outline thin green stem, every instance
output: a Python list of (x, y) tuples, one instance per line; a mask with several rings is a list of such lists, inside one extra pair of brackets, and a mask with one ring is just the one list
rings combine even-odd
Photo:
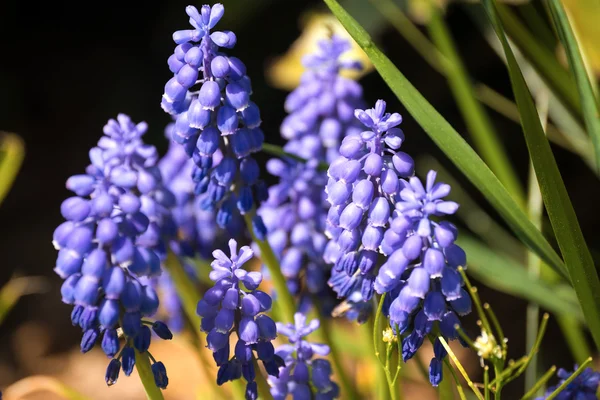
[(552, 400), (556, 398), (573, 380), (583, 372), (592, 361), (592, 358), (590, 357), (583, 363), (582, 363), (576, 371), (574, 371), (572, 375), (568, 378), (554, 391), (548, 396), (547, 396), (545, 400)]
[(143, 385), (145, 390), (146, 394), (148, 400), (164, 400), (164, 398), (161, 389), (157, 387), (154, 378), (151, 368), (148, 352), (141, 353), (135, 348), (135, 357), (136, 361), (135, 364), (138, 374)]
[[(260, 256), (263, 262), (268, 268), (270, 277), (277, 293), (277, 300), (275, 303), (279, 308), (279, 316), (283, 322), (292, 322), (296, 311), (296, 306), (295, 301), (288, 288), (286, 280), (281, 271), (279, 262), (267, 240), (259, 240), (256, 236), (253, 227), (252, 220), (255, 215), (256, 211), (252, 211), (244, 215), (247, 227), (251, 235), (253, 240), (258, 246), (260, 250)], [(336, 343), (331, 340), (331, 332), (326, 319), (322, 319), (321, 330), (331, 350), (330, 356), (331, 356), (344, 393), (350, 399), (357, 399), (359, 398), (354, 387), (347, 375), (342, 363), (342, 359), (337, 348)]]
[(556, 366), (552, 366), (531, 388), (528, 392), (525, 393), (521, 400), (527, 400), (532, 398), (537, 395), (538, 391), (544, 386), (551, 377), (553, 377), (556, 370)]
[(448, 372), (449, 371), (452, 376), (458, 393), (460, 398), (460, 400), (467, 400), (467, 398), (463, 388), (457, 375), (447, 358), (444, 358), (444, 364), (446, 372)]
[(489, 367), (486, 365), (484, 368), (484, 399), (486, 400), (490, 400), (489, 380)]
[(525, 205), (525, 196), (516, 173), (502, 144), (484, 108), (477, 100), (474, 92), (472, 83), (463, 64), (449, 30), (437, 6), (431, 3), (431, 17), (428, 24), (428, 29), (436, 46), (446, 56), (446, 75), (452, 92), (457, 102), (461, 114), (474, 141), (475, 146), (495, 174), (521, 206)]
[(466, 371), (452, 350), (449, 346), (446, 341), (442, 336), (438, 336), (438, 339), (447, 352), (452, 361), (463, 377), (471, 389), (475, 394), (479, 400), (484, 400), (483, 396), (479, 390), (474, 384), (468, 375)]
[(380, 318), (386, 293), (384, 293), (380, 298), (377, 307), (377, 311), (375, 315), (375, 319), (372, 334), (373, 344), (375, 355), (382, 365), (384, 367), (383, 361), (382, 361), (380, 356), (381, 340), (377, 340), (380, 338)]
[(479, 316), (484, 328), (489, 334), (493, 334), (493, 331), (485, 313), (478, 294), (477, 292), (477, 288), (472, 285), (465, 272), (464, 268), (461, 265), (458, 270), (462, 276), (468, 289), (472, 296), (473, 302), (478, 312)]
[(343, 363), (343, 359), (337, 342), (332, 339), (331, 327), (330, 325), (331, 321), (326, 317), (321, 319), (320, 329), (324, 339), (330, 348), (329, 356), (333, 363), (336, 375), (344, 392), (344, 397), (350, 399), (359, 399), (360, 397), (357, 392), (348, 375)]
[(518, 377), (523, 373), (530, 363), (533, 357), (537, 352), (540, 346), (546, 330), (549, 318), (549, 314), (545, 313), (542, 318), (536, 340), (528, 355), (524, 357), (524, 361), (517, 371), (505, 381), (501, 381), (505, 385), (512, 381)]
[(247, 228), (251, 235), (253, 240), (258, 246), (260, 250), (260, 258), (267, 267), (272, 281), (277, 294), (277, 299), (274, 303), (279, 309), (279, 315), (283, 322), (293, 322), (294, 315), (296, 311), (295, 301), (288, 288), (285, 278), (282, 273), (280, 267), (279, 262), (267, 240), (259, 240), (256, 236), (253, 227), (252, 220), (257, 211), (253, 210), (244, 216)]
[(200, 321), (199, 317), (196, 313), (197, 304), (201, 297), (201, 293), (189, 278), (179, 260), (172, 252), (167, 253), (167, 259), (164, 265), (170, 276), (174, 284), (182, 305), (183, 310), (193, 329), (196, 339), (196, 349), (201, 365), (201, 369), (205, 379), (211, 387), (212, 392), (217, 395), (221, 392), (221, 388), (217, 385), (213, 375), (213, 363), (209, 358), (205, 345), (204, 333), (200, 331)]
[(397, 391), (395, 387), (394, 386), (393, 380), (389, 366), (389, 362), (391, 357), (391, 350), (393, 347), (391, 343), (388, 343), (386, 353), (386, 359), (385, 366), (384, 370), (388, 388), (389, 390), (391, 400), (397, 400)]
[[(293, 159), (300, 162), (306, 163), (308, 161), (303, 158), (293, 154), (286, 152), (279, 146), (267, 143), (263, 143), (262, 150), (263, 151), (269, 154), (276, 156), (280, 158), (288, 158)], [(322, 171), (327, 171), (329, 165), (325, 162), (319, 162), (318, 169)]]
[(489, 303), (484, 303), (483, 306), (484, 309), (487, 313), (490, 319), (495, 330), (495, 335), (503, 350), (506, 352), (507, 346), (504, 333), (502, 328), (497, 317), (494, 312)]

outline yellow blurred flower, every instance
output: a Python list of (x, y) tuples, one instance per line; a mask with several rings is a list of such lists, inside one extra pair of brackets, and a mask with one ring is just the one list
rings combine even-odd
[(293, 43), (284, 55), (275, 59), (267, 68), (267, 77), (271, 85), (281, 89), (292, 90), (298, 86), (301, 76), (304, 71), (301, 60), (304, 55), (314, 52), (317, 48), (317, 43), (319, 39), (326, 38), (332, 34), (336, 34), (349, 39), (352, 44), (352, 49), (343, 55), (342, 59), (360, 60), (363, 65), (362, 71), (343, 71), (342, 75), (353, 79), (357, 79), (361, 76), (371, 71), (373, 67), (365, 53), (360, 48), (352, 39), (333, 15), (311, 12), (301, 19), (301, 24), (303, 28), (301, 36)]

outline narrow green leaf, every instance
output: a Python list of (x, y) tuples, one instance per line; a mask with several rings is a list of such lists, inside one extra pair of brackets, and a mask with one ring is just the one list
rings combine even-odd
[(524, 266), (510, 256), (491, 249), (478, 240), (462, 232), (456, 243), (464, 249), (468, 256), (468, 273), (482, 283), (491, 288), (532, 302), (554, 313), (572, 316), (580, 321), (584, 321), (582, 312), (577, 302), (577, 298), (572, 288), (564, 284), (549, 284), (531, 277)]
[(324, 0), (334, 14), (354, 39), (364, 50), (384, 80), (410, 113), (430, 137), (450, 159), (481, 192), (525, 244), (534, 251), (560, 274), (566, 277), (566, 272), (563, 262), (542, 234), (531, 224), (526, 215), (493, 173), (475, 152), (454, 129), (416, 89), (375, 45), (368, 34), (339, 4), (336, 0)]
[(18, 135), (6, 132), (0, 132), (0, 206), (8, 193), (22, 164), (25, 150), (23, 141)]
[(450, 32), (437, 6), (432, 4), (428, 29), (436, 46), (446, 58), (446, 74), (449, 84), (462, 116), (473, 139), (477, 150), (481, 153), (483, 159), (521, 206), (525, 204), (525, 196), (518, 178), (504, 147), (497, 134), (484, 108), (476, 98), (473, 85), (463, 64)]
[(547, 85), (574, 116), (581, 120), (582, 116), (582, 110), (577, 91), (567, 70), (562, 67), (553, 53), (542, 45), (537, 40), (522, 24), (507, 6), (500, 4), (497, 8), (497, 14), (505, 29), (508, 35), (518, 47), (542, 78)]
[(576, 82), (582, 109), (585, 125), (594, 145), (597, 168), (600, 168), (600, 114), (597, 102), (595, 98), (593, 89), (588, 77), (580, 50), (563, 5), (559, 0), (549, 0), (548, 3), (552, 18), (557, 28), (560, 39), (565, 48), (570, 67)]
[(576, 292), (587, 323), (589, 327), (597, 347), (600, 348), (600, 282), (590, 253), (583, 236), (574, 210), (549, 144), (542, 127), (532, 98), (506, 37), (493, 0), (484, 0), (483, 3), (498, 36), (503, 46), (507, 59), (509, 73), (515, 98), (520, 111), (521, 122), (530, 155), (540, 187), (546, 208), (558, 243), (566, 264), (572, 284)]

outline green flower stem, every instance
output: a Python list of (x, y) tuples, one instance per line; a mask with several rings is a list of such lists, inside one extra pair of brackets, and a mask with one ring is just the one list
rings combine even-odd
[(9, 191), (23, 162), (25, 150), (23, 141), (18, 135), (6, 132), (0, 132), (0, 206)]
[(200, 319), (196, 312), (197, 305), (202, 296), (200, 292), (190, 279), (176, 256), (172, 252), (168, 252), (166, 261), (164, 264), (167, 271), (174, 284), (178, 295), (181, 301), (184, 313), (192, 326), (196, 337), (196, 349), (201, 365), (201, 370), (208, 385), (210, 385), (212, 393), (215, 395), (222, 393), (221, 388), (216, 384), (215, 377), (212, 372), (213, 368), (213, 363), (208, 357), (205, 345), (204, 333), (200, 331)]
[(390, 360), (392, 352), (392, 344), (388, 343), (386, 347), (386, 360), (384, 370), (387, 384), (391, 400), (398, 400), (398, 393), (397, 389), (394, 384), (390, 369)]
[(479, 400), (485, 400), (478, 388), (474, 384), (471, 380), (466, 371), (446, 341), (442, 336), (438, 336), (437, 340), (438, 339), (447, 352), (450, 358), (465, 380), (470, 388), (475, 394)]
[(486, 364), (484, 367), (484, 400), (490, 400), (489, 378), (489, 368)]
[(332, 361), (338, 378), (344, 393), (344, 397), (350, 399), (360, 399), (355, 387), (352, 383), (344, 367), (342, 354), (341, 354), (338, 342), (334, 341), (332, 337), (332, 333), (331, 320), (326, 317), (320, 318), (320, 330), (325, 342), (330, 346), (330, 352), (329, 356)]
[[(372, 398), (384, 400), (389, 400), (389, 391), (387, 385), (387, 381), (384, 370), (377, 365), (381, 362), (380, 361), (373, 351), (367, 351), (365, 357), (369, 357), (370, 361), (373, 365), (373, 367), (377, 373), (377, 381), (372, 394)], [(365, 323), (360, 325), (360, 343), (378, 343), (374, 341), (374, 327), (373, 329), (374, 322), (371, 318)], [(364, 347), (368, 348), (368, 346), (359, 346)]]
[(556, 366), (552, 366), (531, 388), (520, 400), (527, 400), (532, 398), (537, 395), (537, 393), (547, 382), (547, 381), (553, 377), (556, 370)]
[(445, 377), (440, 383), (437, 388), (439, 400), (455, 400), (453, 382), (449, 379), (448, 375), (450, 375), (454, 372), (449, 364), (443, 363), (443, 376)]
[(590, 356), (585, 362), (581, 364), (577, 370), (573, 372), (573, 374), (568, 378), (553, 392), (548, 396), (547, 396), (545, 400), (551, 400), (555, 399), (557, 395), (565, 389), (578, 375), (582, 373), (587, 366), (592, 362), (592, 358)]
[(161, 389), (157, 387), (154, 380), (154, 376), (152, 372), (148, 352), (141, 353), (135, 348), (135, 358), (136, 360), (135, 365), (145, 390), (146, 394), (148, 400), (164, 400), (164, 398)]
[(452, 92), (457, 102), (459, 109), (478, 150), (491, 169), (520, 205), (525, 205), (525, 196), (517, 175), (497, 134), (483, 106), (477, 101), (472, 83), (462, 62), (448, 28), (437, 6), (431, 3), (431, 17), (427, 26), (433, 40), (437, 47), (446, 57), (446, 75)]
[[(258, 239), (255, 234), (252, 225), (252, 219), (257, 211), (253, 210), (244, 215), (247, 227), (251, 235), (253, 240), (259, 247), (263, 263), (267, 266), (271, 280), (277, 293), (277, 298), (274, 303), (279, 309), (278, 314), (283, 322), (293, 322), (294, 315), (296, 311), (296, 306), (295, 301), (288, 289), (286, 281), (281, 271), (279, 262), (267, 240), (262, 241)], [(346, 374), (336, 343), (331, 340), (331, 334), (327, 319), (323, 318), (321, 321), (321, 331), (325, 338), (331, 350), (330, 354), (336, 368), (342, 389), (348, 399), (359, 399), (355, 389)]]
[(268, 241), (259, 240), (255, 235), (252, 222), (253, 217), (256, 215), (256, 211), (252, 210), (244, 215), (247, 228), (251, 235), (253, 240), (258, 246), (260, 250), (260, 258), (267, 267), (275, 290), (277, 294), (277, 298), (274, 302), (274, 306), (278, 308), (278, 314), (282, 322), (288, 322), (293, 323), (296, 306), (295, 301), (289, 290), (284, 276), (281, 271), (279, 263)]
[[(308, 161), (303, 158), (293, 154), (286, 152), (279, 146), (267, 143), (263, 143), (262, 150), (263, 151), (269, 154), (276, 156), (280, 158), (289, 158), (293, 159), (297, 161), (306, 163)], [(327, 171), (329, 165), (325, 162), (319, 162), (318, 169), (322, 171)]]

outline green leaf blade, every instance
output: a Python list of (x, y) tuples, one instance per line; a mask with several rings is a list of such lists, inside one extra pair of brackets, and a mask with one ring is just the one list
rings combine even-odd
[(526, 215), (498, 179), (476, 153), (454, 129), (417, 90), (402, 74), (386, 56), (375, 46), (370, 37), (340, 5), (336, 0), (324, 0), (334, 14), (358, 44), (362, 47), (381, 76), (408, 111), (435, 143), (480, 191), (505, 220), (521, 240), (534, 251), (554, 269), (563, 276), (567, 276), (566, 270), (561, 259), (541, 233), (528, 219)]
[(506, 54), (509, 73), (514, 94), (520, 113), (522, 126), (529, 152), (541, 190), (543, 199), (557, 240), (568, 270), (571, 282), (576, 292), (587, 323), (592, 333), (596, 346), (600, 349), (600, 282), (590, 253), (580, 228), (577, 218), (548, 141), (542, 128), (534, 102), (506, 37), (493, 0), (484, 0), (483, 3)]
[(559, 0), (550, 0), (548, 3), (552, 18), (559, 33), (560, 38), (565, 48), (570, 67), (575, 79), (581, 104), (585, 125), (594, 145), (594, 149), (596, 162), (596, 168), (600, 170), (600, 113), (593, 89), (585, 68), (582, 55), (573, 31), (569, 22), (565, 9)]
[(571, 316), (579, 321), (584, 321), (583, 314), (577, 302), (577, 298), (573, 290), (565, 284), (549, 284), (538, 279), (534, 279), (520, 263), (509, 256), (491, 249), (478, 240), (466, 234), (461, 234), (457, 241), (458, 245), (464, 249), (468, 256), (468, 274), (489, 287), (507, 294), (530, 301), (556, 314)]
[(525, 204), (525, 195), (518, 178), (505, 149), (485, 109), (476, 97), (474, 88), (458, 52), (456, 45), (440, 11), (436, 6), (432, 5), (428, 29), (436, 46), (446, 58), (446, 74), (449, 85), (468, 130), (472, 137), (476, 148), (490, 168), (519, 204)]

